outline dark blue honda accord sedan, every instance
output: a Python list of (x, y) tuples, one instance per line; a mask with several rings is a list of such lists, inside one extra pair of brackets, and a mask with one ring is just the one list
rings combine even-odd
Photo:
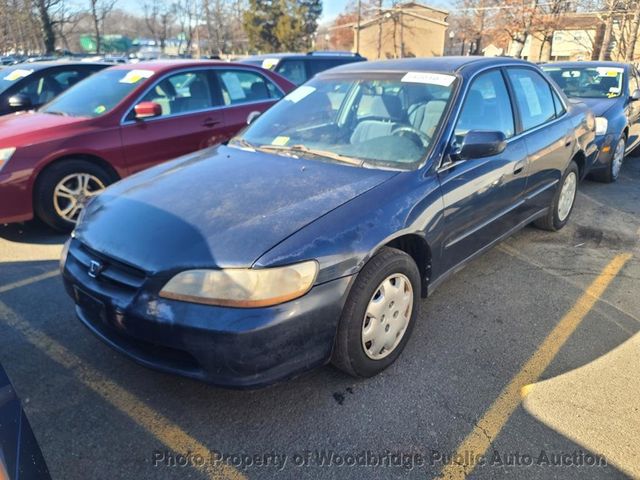
[(618, 178), (625, 156), (640, 145), (640, 89), (638, 73), (633, 65), (614, 62), (560, 62), (542, 66), (543, 70), (555, 81), (568, 97), (582, 101), (590, 107), (596, 116), (596, 144), (599, 150), (598, 158), (591, 171), (591, 175), (594, 179), (606, 182), (613, 182)]
[(577, 186), (595, 157), (593, 116), (582, 106), (572, 106), (535, 65), (521, 61), (464, 57), (355, 63), (323, 73), (285, 97), (229, 143), (168, 162), (113, 185), (89, 203), (63, 255), (63, 277), (81, 321), (106, 343), (144, 365), (225, 386), (242, 387), (265, 385), (330, 362), (353, 376), (370, 377), (395, 362), (409, 339), (422, 297), (475, 256), (531, 222), (547, 230), (558, 230), (567, 223), (575, 201)]

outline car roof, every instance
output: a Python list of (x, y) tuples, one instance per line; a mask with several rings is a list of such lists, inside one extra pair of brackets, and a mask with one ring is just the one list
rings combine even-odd
[(356, 53), (337, 51), (313, 51), (315, 52), (303, 53), (278, 53), (254, 55), (242, 59), (239, 61), (255, 61), (269, 59), (280, 59), (284, 58), (307, 59), (320, 58), (324, 59), (328, 58), (335, 59), (363, 59), (365, 58)]
[(178, 59), (173, 59), (169, 60), (165, 59), (154, 60), (135, 63), (119, 64), (111, 66), (110, 70), (115, 70), (119, 69), (124, 70), (132, 70), (137, 69), (146, 70), (150, 70), (156, 73), (173, 70), (173, 69), (184, 68), (210, 66), (232, 66), (251, 67), (251, 65), (243, 64), (235, 62), (229, 62), (217, 60), (200, 60)]
[(543, 67), (563, 67), (576, 68), (583, 67), (587, 68), (602, 67), (612, 67), (625, 68), (629, 66), (629, 64), (621, 62), (603, 61), (565, 61), (563, 62), (552, 62), (541, 65)]
[(456, 56), (449, 57), (411, 58), (350, 63), (332, 69), (327, 73), (370, 72), (398, 72), (419, 71), (445, 73), (453, 74), (458, 72), (471, 73), (482, 68), (494, 65), (524, 65), (531, 66), (531, 62), (505, 57)]
[(61, 61), (32, 62), (30, 63), (21, 63), (10, 65), (5, 66), (5, 70), (14, 69), (25, 69), (30, 70), (37, 71), (49, 68), (64, 66), (103, 66), (108, 67), (110, 64), (102, 62), (93, 62), (71, 61), (59, 60)]

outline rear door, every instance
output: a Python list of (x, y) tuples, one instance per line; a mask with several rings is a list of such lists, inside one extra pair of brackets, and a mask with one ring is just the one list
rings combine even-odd
[(153, 84), (151, 88), (136, 102), (148, 101), (160, 104), (163, 112), (159, 117), (137, 120), (132, 106), (121, 127), (123, 152), (131, 172), (139, 171), (161, 162), (219, 143), (223, 140), (224, 113), (219, 93), (214, 86), (214, 76), (211, 69), (199, 68), (174, 72), (164, 76)]
[(575, 139), (573, 127), (559, 98), (545, 77), (534, 68), (522, 67), (508, 67), (507, 77), (511, 85), (519, 114), (519, 130), (526, 143), (529, 160), (524, 172), (528, 176), (525, 196), (527, 201), (527, 211), (530, 215), (549, 206), (555, 192), (555, 186), (562, 176), (562, 167), (567, 164), (575, 147)]
[(224, 112), (225, 121), (218, 132), (222, 141), (226, 141), (236, 134), (247, 125), (249, 115), (253, 112), (264, 112), (285, 95), (277, 85), (264, 75), (255, 70), (236, 68), (215, 68), (215, 81), (219, 92)]
[(502, 131), (508, 139), (506, 149), (498, 155), (483, 158), (462, 160), (440, 168), (439, 175), (443, 196), (446, 228), (443, 244), (444, 271), (454, 267), (516, 226), (522, 217), (522, 195), (527, 183), (523, 174), (527, 159), (527, 151), (524, 139), (515, 136), (516, 126), (513, 107), (501, 69), (494, 69), (479, 75), (473, 80), (467, 93), (455, 129), (455, 142), (461, 143), (468, 131)]

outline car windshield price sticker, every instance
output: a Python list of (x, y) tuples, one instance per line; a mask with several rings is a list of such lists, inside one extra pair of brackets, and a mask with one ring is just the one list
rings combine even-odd
[(15, 81), (22, 78), (26, 77), (33, 73), (34, 70), (21, 69), (18, 69), (11, 71), (8, 75), (4, 77), (4, 80), (11, 81)]
[(316, 91), (316, 88), (309, 86), (304, 85), (304, 86), (299, 87), (285, 97), (285, 100), (290, 101), (293, 103), (296, 103), (303, 99), (312, 93)]
[(447, 87), (451, 85), (455, 79), (455, 76), (451, 75), (435, 73), (421, 72), (407, 72), (401, 80), (402, 82), (419, 83), (427, 84), (436, 85)]
[(232, 101), (233, 100), (241, 100), (246, 98), (246, 94), (238, 77), (237, 74), (230, 72), (226, 72), (221, 75), (224, 85)]
[(118, 82), (128, 84), (133, 84), (137, 83), (143, 79), (147, 79), (151, 77), (154, 73), (153, 71), (149, 70), (132, 70), (127, 72), (125, 76)]

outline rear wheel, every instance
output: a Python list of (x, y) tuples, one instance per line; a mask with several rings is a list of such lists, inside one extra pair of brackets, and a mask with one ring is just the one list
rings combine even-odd
[(624, 161), (626, 148), (626, 137), (623, 135), (617, 142), (615, 145), (613, 154), (611, 159), (605, 170), (601, 172), (596, 172), (592, 175), (595, 180), (607, 183), (615, 182), (618, 178)]
[(102, 191), (107, 186), (114, 181), (113, 175), (100, 166), (85, 160), (77, 159), (68, 159), (55, 164), (46, 169), (40, 176), (36, 185), (34, 196), (34, 209), (37, 217), (49, 226), (59, 231), (67, 232), (72, 230), (82, 209), (88, 200)]
[(576, 164), (573, 160), (564, 173), (550, 206), (547, 214), (534, 222), (536, 226), (544, 230), (555, 231), (559, 230), (565, 226), (569, 219), (574, 207), (576, 198), (579, 178), (579, 171)]
[(344, 307), (339, 326), (332, 361), (336, 367), (353, 376), (360, 377), (370, 377), (382, 371), (394, 362), (403, 350), (410, 336), (417, 314), (419, 304), (420, 276), (417, 266), (412, 258), (404, 252), (396, 249), (385, 247), (369, 261), (358, 275)]

